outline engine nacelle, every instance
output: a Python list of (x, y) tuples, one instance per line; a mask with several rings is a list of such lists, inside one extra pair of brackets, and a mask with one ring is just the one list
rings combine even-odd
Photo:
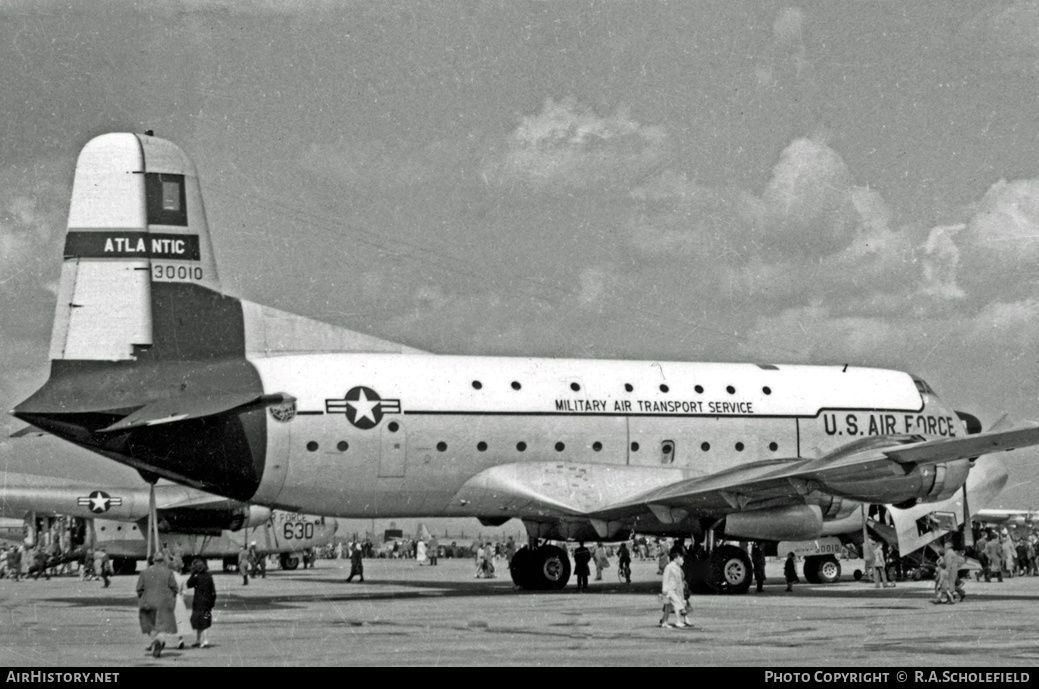
[(251, 505), (245, 505), (228, 509), (178, 508), (158, 511), (159, 525), (160, 531), (169, 532), (195, 533), (211, 535), (218, 535), (223, 530), (237, 531), (246, 527), (250, 528), (260, 526), (268, 522), (271, 517), (271, 510), (266, 507)]
[(821, 507), (814, 505), (798, 505), (732, 513), (726, 517), (724, 531), (725, 537), (737, 537), (755, 540), (802, 540), (815, 538), (821, 535), (823, 530), (823, 516)]
[(893, 462), (879, 470), (875, 469), (823, 482), (824, 488), (829, 492), (854, 500), (875, 504), (897, 504), (909, 501), (933, 502), (949, 499), (965, 482), (970, 470), (970, 460), (964, 459), (951, 462), (915, 466), (907, 473), (903, 467)]

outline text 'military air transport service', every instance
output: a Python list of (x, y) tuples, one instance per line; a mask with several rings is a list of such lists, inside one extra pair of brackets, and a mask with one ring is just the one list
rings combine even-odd
[(115, 133), (97, 137), (85, 145), (77, 161), (50, 354), (50, 380), (12, 412), (30, 424), (122, 463), (198, 489), (257, 505), (343, 517), (478, 517), (487, 525), (521, 518), (532, 541), (514, 559), (511, 575), (523, 588), (561, 588), (571, 575), (568, 554), (550, 539), (621, 540), (632, 533), (693, 536), (708, 546), (707, 583), (716, 590), (742, 592), (750, 582), (750, 563), (742, 548), (714, 544), (725, 539), (776, 541), (814, 538), (861, 529), (861, 503), (906, 505), (947, 500), (961, 490), (977, 456), (1039, 443), (1036, 427), (968, 432), (969, 414), (959, 413), (939, 399), (925, 381), (903, 372), (857, 367), (438, 356), (222, 295), (195, 166), (178, 146), (150, 135)]

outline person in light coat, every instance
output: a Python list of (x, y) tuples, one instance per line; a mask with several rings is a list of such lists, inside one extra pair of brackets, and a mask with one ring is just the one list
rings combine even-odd
[(670, 554), (670, 562), (664, 568), (662, 587), (662, 596), (664, 600), (664, 610), (661, 624), (661, 628), (670, 628), (669, 619), (671, 609), (675, 613), (677, 620), (674, 626), (681, 628), (692, 626), (688, 620), (685, 599), (685, 582), (683, 569), (684, 557), (680, 550), (672, 550)]

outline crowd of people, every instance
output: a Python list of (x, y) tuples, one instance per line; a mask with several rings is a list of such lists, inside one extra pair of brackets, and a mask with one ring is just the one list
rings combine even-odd
[(994, 578), (1001, 583), (1004, 577), (1025, 576), (1039, 576), (1039, 562), (1036, 555), (1039, 550), (1039, 536), (1034, 532), (1016, 538), (1006, 530), (999, 532), (994, 529), (989, 529), (981, 532), (976, 540), (973, 552), (982, 568), (977, 574), (977, 580), (989, 582)]
[[(166, 645), (165, 637), (175, 636), (180, 649), (194, 633), (193, 648), (207, 648), (217, 592), (205, 560), (163, 545), (140, 575), (136, 586), (141, 631), (148, 636), (148, 652), (158, 658)], [(619, 580), (631, 583), (631, 560), (657, 561), (657, 574), (662, 577), (660, 598), (662, 607), (661, 628), (691, 628), (690, 581), (696, 580), (696, 565), (703, 562), (704, 551), (695, 543), (687, 548), (685, 540), (638, 537), (618, 544), (570, 544), (578, 592), (587, 590), (594, 566), (596, 581), (616, 562)], [(340, 542), (304, 553), (304, 569), (318, 558), (350, 558), (351, 566), (347, 582), (364, 581), (364, 560), (372, 557), (411, 558), (420, 566), (437, 566), (439, 558), (472, 558), (475, 578), (496, 578), (500, 567), (507, 571), (519, 547), (512, 536), (501, 542), (477, 538), (467, 544), (442, 544), (435, 535), (422, 538), (393, 540), (378, 548), (369, 539)], [(967, 558), (975, 557), (981, 566), (975, 575), (978, 580), (1003, 582), (1004, 577), (1039, 576), (1039, 536), (1034, 532), (1016, 537), (1006, 530), (978, 530), (975, 546), (962, 550), (946, 544), (934, 566), (934, 604), (953, 604), (963, 600)], [(23, 544), (0, 547), (0, 577), (16, 581), (28, 577), (48, 577), (62, 574), (77, 575), (85, 581), (99, 580), (108, 588), (113, 567), (104, 545), (71, 549), (55, 533), (32, 547)], [(888, 577), (891, 556), (881, 541), (870, 539), (863, 550), (869, 580), (877, 587), (896, 586)], [(253, 543), (242, 546), (237, 565), (245, 586), (251, 577), (265, 578), (267, 559)], [(765, 556), (756, 543), (750, 553), (752, 571), (759, 593), (765, 581)], [(797, 581), (795, 553), (786, 554), (783, 579), (788, 592)], [(185, 603), (185, 589), (193, 590), (190, 614)]]

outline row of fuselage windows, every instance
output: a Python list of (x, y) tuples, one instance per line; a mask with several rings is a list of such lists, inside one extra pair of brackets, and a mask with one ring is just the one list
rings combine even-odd
[[(580, 383), (576, 382), (570, 382), (570, 389), (574, 392), (578, 392), (582, 389)], [(472, 387), (477, 390), (481, 390), (483, 386), (482, 382), (478, 380), (472, 380)], [(518, 381), (511, 381), (511, 388), (518, 391), (522, 389), (522, 384)], [(663, 393), (670, 393), (670, 387), (666, 384), (659, 384), (659, 390)], [(625, 391), (629, 393), (634, 392), (634, 385), (625, 382), (624, 387)], [(731, 395), (736, 394), (736, 388), (729, 384), (726, 388), (726, 392)], [(703, 394), (705, 391), (704, 387), (700, 385), (695, 385), (694, 389), (697, 394)], [(762, 393), (766, 395), (772, 395), (771, 387), (765, 386), (762, 389)]]
[[(662, 457), (674, 456), (674, 445), (669, 441), (665, 441), (661, 446)], [(344, 440), (336, 443), (336, 449), (341, 452), (346, 452), (349, 448), (349, 443)], [(309, 441), (306, 445), (307, 450), (313, 452), (317, 451), (321, 447), (317, 441)], [(479, 441), (475, 448), (480, 452), (485, 452), (490, 448), (486, 441)], [(523, 452), (529, 448), (525, 441), (519, 441), (515, 446), (516, 451)], [(448, 448), (448, 443), (441, 441), (436, 444), (436, 449), (440, 452), (446, 452)], [(562, 452), (567, 448), (563, 442), (555, 442), (554, 449), (558, 452)], [(603, 444), (597, 440), (591, 446), (593, 451), (598, 452), (603, 449)], [(711, 450), (711, 444), (703, 441), (700, 445), (701, 451), (706, 452)], [(639, 442), (632, 442), (629, 449), (633, 452), (637, 452), (641, 449)], [(779, 447), (777, 442), (769, 442), (768, 449), (773, 452), (778, 451)], [(745, 443), (738, 442), (734, 446), (735, 451), (742, 452), (745, 448)]]

